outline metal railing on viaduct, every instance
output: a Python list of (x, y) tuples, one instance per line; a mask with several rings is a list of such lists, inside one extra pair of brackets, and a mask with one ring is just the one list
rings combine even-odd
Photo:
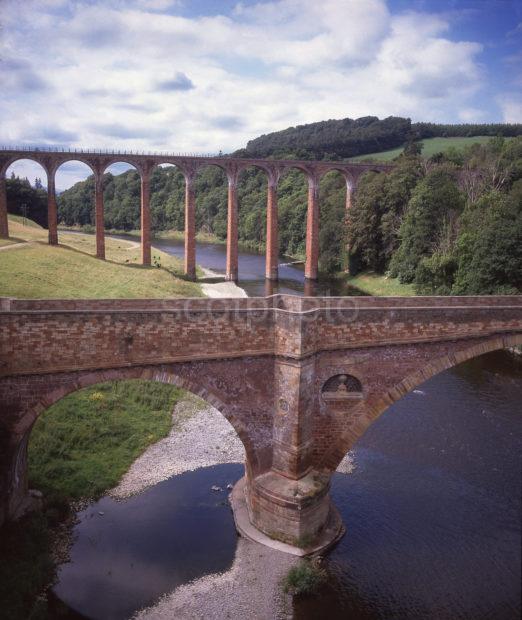
[(47, 148), (0, 147), (0, 237), (7, 238), (9, 234), (5, 174), (10, 165), (21, 159), (33, 160), (43, 167), (47, 176), (49, 244), (58, 244), (55, 178), (57, 169), (63, 164), (70, 161), (79, 161), (86, 164), (93, 172), (95, 184), (95, 206), (96, 256), (101, 259), (105, 259), (105, 242), (103, 188), (103, 176), (109, 166), (116, 163), (126, 163), (135, 167), (141, 177), (141, 248), (143, 265), (151, 265), (150, 181), (153, 168), (162, 164), (174, 164), (183, 174), (185, 181), (185, 274), (194, 279), (196, 271), (196, 256), (195, 199), (194, 180), (199, 170), (210, 165), (218, 166), (226, 173), (228, 183), (226, 279), (238, 280), (238, 205), (237, 186), (240, 172), (249, 167), (255, 167), (265, 172), (267, 177), (266, 264), (266, 279), (278, 280), (278, 226), (277, 185), (282, 174), (292, 168), (300, 170), (305, 174), (308, 182), (308, 205), (307, 209), (305, 277), (311, 280), (317, 279), (319, 254), (319, 202), (318, 198), (319, 182), (322, 176), (331, 171), (339, 171), (346, 180), (346, 205), (348, 210), (351, 203), (353, 192), (361, 175), (368, 171), (388, 172), (393, 165), (324, 161), (248, 159), (225, 156), (150, 153), (127, 151), (108, 151), (84, 149), (54, 150)]

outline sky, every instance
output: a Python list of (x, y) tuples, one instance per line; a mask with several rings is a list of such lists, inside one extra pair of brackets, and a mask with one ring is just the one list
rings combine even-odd
[[(509, 0), (153, 0), (0, 0), (0, 145), (28, 145), (152, 150), (201, 153), (231, 152), (257, 136), (297, 125), (334, 118), (395, 115), (409, 117), (414, 121), (458, 122), (522, 122), (522, 2)], [(89, 174), (81, 165), (69, 164), (57, 176), (57, 187), (62, 189)], [(14, 171), (34, 178), (35, 168), (19, 161)]]

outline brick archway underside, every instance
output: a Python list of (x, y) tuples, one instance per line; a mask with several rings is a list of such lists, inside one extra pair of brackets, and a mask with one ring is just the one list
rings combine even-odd
[[(387, 411), (389, 407), (423, 383), (443, 371), (490, 352), (496, 351), (515, 346), (522, 345), (522, 333), (508, 338), (493, 337), (475, 340), (472, 344), (468, 341), (448, 344), (435, 344), (418, 347), (416, 353), (396, 350), (392, 363), (387, 367), (386, 380), (378, 374), (366, 376), (364, 400), (354, 401), (348, 411), (344, 410), (341, 422), (330, 420), (332, 431), (329, 435), (330, 440), (322, 453), (318, 453), (321, 467), (334, 471), (346, 454), (380, 416)], [(354, 360), (343, 366), (342, 357), (337, 362), (339, 368), (350, 368)], [(381, 349), (380, 355), (386, 357), (390, 352)], [(403, 358), (406, 353), (409, 362), (404, 363)], [(407, 373), (404, 377), (397, 381), (402, 373)], [(318, 429), (319, 435), (323, 432)]]

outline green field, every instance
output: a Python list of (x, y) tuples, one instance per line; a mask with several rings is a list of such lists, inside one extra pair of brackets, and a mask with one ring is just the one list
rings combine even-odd
[(183, 266), (180, 260), (156, 249), (152, 250), (153, 262), (161, 266), (143, 267), (140, 263), (140, 248), (138, 243), (106, 238), (106, 261), (95, 258), (95, 237), (90, 235), (59, 233), (59, 246), (47, 245), (47, 231), (32, 223), (24, 226), (19, 218), (9, 215), (10, 233), (14, 239), (23, 244), (0, 250), (0, 295), (23, 298), (149, 298), (196, 297), (202, 295), (200, 285), (183, 279)]
[[(421, 141), (423, 145), (422, 156), (428, 158), (439, 152), (443, 152), (450, 148), (463, 148), (475, 143), (484, 144), (488, 142), (491, 138), (490, 136), (477, 136), (475, 137), (460, 137), (438, 138), (429, 138)], [(390, 161), (402, 153), (404, 147), (399, 147), (394, 149), (380, 152), (362, 155), (348, 159), (350, 161), (359, 162), (371, 159), (381, 161)]]

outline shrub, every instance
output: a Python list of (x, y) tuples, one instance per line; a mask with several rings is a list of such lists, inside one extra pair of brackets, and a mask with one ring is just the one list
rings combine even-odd
[(283, 581), (283, 588), (285, 592), (290, 593), (295, 596), (306, 595), (311, 595), (316, 593), (326, 581), (327, 577), (326, 571), (320, 567), (317, 561), (302, 561), (297, 565), (292, 567), (287, 574)]

